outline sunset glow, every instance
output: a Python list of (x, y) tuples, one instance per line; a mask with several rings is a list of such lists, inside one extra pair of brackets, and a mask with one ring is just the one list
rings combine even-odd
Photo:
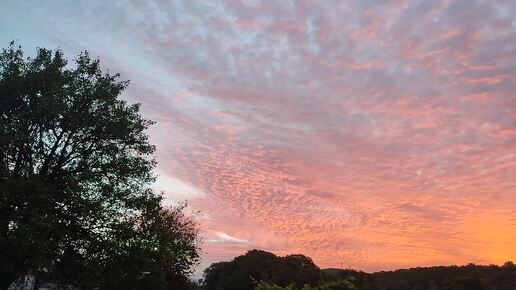
[(0, 40), (4, 48), (13, 38), (30, 53), (37, 46), (60, 48), (70, 57), (85, 49), (102, 59), (102, 64), (132, 82), (123, 97), (130, 102), (141, 102), (143, 115), (157, 122), (150, 130), (151, 142), (157, 145), (158, 179), (155, 188), (164, 190), (170, 203), (187, 199), (192, 210), (200, 211), (198, 219), (202, 229), (204, 257), (200, 269), (215, 261), (228, 260), (254, 247), (278, 254), (301, 253), (313, 258), (320, 267), (350, 267), (368, 272), (416, 266), (477, 263), (497, 264), (516, 259), (516, 1), (404, 1), (236, 1), (48, 1), (44, 6), (38, 1), (5, 1), (0, 3)]

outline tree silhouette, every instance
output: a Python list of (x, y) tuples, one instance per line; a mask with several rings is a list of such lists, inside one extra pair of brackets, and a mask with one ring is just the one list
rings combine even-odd
[(130, 105), (118, 98), (129, 82), (118, 80), (120, 76), (101, 72), (99, 60), (91, 58), (87, 52), (81, 53), (74, 61), (74, 66), (69, 66), (61, 51), (38, 49), (35, 58), (24, 58), (21, 48), (11, 43), (0, 55), (0, 276), (3, 286), (29, 274), (37, 277), (44, 276), (48, 279), (63, 280), (82, 288), (97, 287), (108, 289), (165, 289), (186, 280), (185, 276), (199, 259), (196, 223), (183, 213), (184, 205), (169, 209), (162, 207), (162, 196), (154, 194), (148, 185), (155, 180), (152, 173), (155, 163), (153, 156), (155, 148), (151, 145), (145, 131), (153, 122), (142, 117), (139, 112), (139, 104)]
[(243, 290), (251, 290), (255, 288), (260, 281), (263, 281), (262, 286), (268, 284), (275, 284), (281, 287), (287, 287), (292, 284), (293, 289), (301, 289), (305, 284), (314, 285), (318, 283), (321, 278), (321, 271), (313, 262), (310, 258), (303, 255), (290, 255), (283, 257), (279, 257), (271, 253), (260, 250), (252, 250), (243, 255), (237, 257), (229, 262), (214, 263), (204, 271), (204, 287), (209, 290), (222, 290), (226, 289)]
[(286, 290), (290, 289), (309, 290), (387, 290), (391, 289), (400, 290), (466, 290), (516, 290), (516, 268), (512, 262), (506, 262), (502, 267), (494, 265), (484, 266), (472, 264), (465, 266), (448, 266), (424, 267), (377, 272), (371, 274), (350, 269), (339, 269), (333, 268), (320, 270), (309, 257), (302, 255), (290, 255), (283, 257), (279, 257), (271, 253), (259, 250), (252, 250), (243, 255), (237, 257), (231, 261), (214, 263), (206, 269), (204, 275), (203, 288), (207, 290), (223, 290), (227, 289), (242, 290)]

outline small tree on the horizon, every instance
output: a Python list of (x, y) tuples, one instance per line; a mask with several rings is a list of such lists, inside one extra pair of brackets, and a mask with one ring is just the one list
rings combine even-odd
[(75, 285), (82, 289), (97, 287), (104, 289), (178, 289), (199, 259), (198, 229), (193, 219), (184, 213), (184, 204), (169, 209), (163, 206), (163, 197), (154, 193), (149, 187), (155, 178), (152, 173), (155, 163), (153, 156), (155, 148), (149, 141), (145, 130), (153, 123), (139, 114), (139, 104), (130, 105), (119, 97), (129, 82), (118, 80), (119, 76), (101, 72), (99, 60), (91, 58), (87, 52), (81, 53), (74, 61), (74, 66), (69, 66), (61, 51), (38, 49), (34, 58), (25, 58), (21, 48), (12, 44), (0, 52), (0, 284), (0, 289), (27, 275), (38, 277), (43, 274), (47, 279)]

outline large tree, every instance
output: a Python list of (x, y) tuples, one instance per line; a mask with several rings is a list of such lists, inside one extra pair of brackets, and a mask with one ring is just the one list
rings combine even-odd
[(198, 236), (195, 222), (182, 212), (184, 207), (164, 208), (161, 195), (157, 195), (149, 188), (154, 179), (152, 172), (155, 165), (153, 155), (155, 148), (149, 142), (146, 129), (153, 123), (139, 115), (139, 104), (129, 104), (119, 97), (129, 82), (119, 80), (119, 76), (101, 72), (98, 59), (92, 59), (87, 52), (81, 53), (70, 66), (60, 50), (39, 49), (33, 58), (24, 57), (22, 50), (11, 43), (0, 55), (0, 276), (4, 286), (21, 277), (44, 274), (47, 279), (87, 287), (99, 287), (109, 289), (164, 289), (178, 286), (199, 259)]

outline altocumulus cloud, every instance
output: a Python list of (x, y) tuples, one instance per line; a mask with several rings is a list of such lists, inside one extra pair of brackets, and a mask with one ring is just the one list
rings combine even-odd
[(0, 41), (5, 44), (16, 38), (27, 48), (36, 46), (61, 47), (69, 56), (85, 48), (99, 56), (107, 67), (134, 81), (124, 97), (143, 103), (144, 114), (159, 122), (151, 131), (151, 138), (158, 148), (158, 165), (163, 178), (160, 184), (173, 199), (176, 191), (204, 213), (201, 222), (206, 241), (204, 263), (230, 258), (252, 247), (261, 247), (282, 255), (294, 252), (307, 254), (323, 267), (345, 264), (368, 271), (419, 265), (475, 263), (499, 263), (516, 258), (516, 183), (513, 176), (516, 169), (516, 42), (516, 1), (503, 1), (305, 1), (90, 1), (84, 2), (7, 0), (0, 3)]

